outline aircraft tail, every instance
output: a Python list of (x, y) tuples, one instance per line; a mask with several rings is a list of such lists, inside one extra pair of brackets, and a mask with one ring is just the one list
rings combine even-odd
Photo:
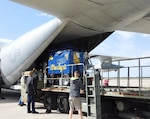
[(40, 55), (48, 46), (60, 32), (65, 26), (67, 23), (68, 19), (58, 20), (60, 19), (55, 18), (49, 22), (27, 33), (22, 36), (9, 45), (9, 46), (2, 49), (1, 50), (1, 57), (0, 55), (1, 61), (1, 71), (4, 82), (6, 86), (9, 86), (13, 84), (18, 80), (21, 75), (21, 72), (26, 70), (28, 67), (32, 65), (32, 64)]

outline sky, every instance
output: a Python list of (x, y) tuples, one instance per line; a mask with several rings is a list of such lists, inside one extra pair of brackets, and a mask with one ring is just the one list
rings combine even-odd
[[(39, 26), (40, 25), (45, 23), (54, 18), (54, 16), (49, 15), (40, 11), (35, 10), (31, 8), (15, 3), (8, 0), (1, 0), (0, 3), (0, 45), (8, 44), (12, 42), (19, 37), (25, 33)], [(129, 32), (116, 31), (111, 35), (94, 49), (91, 53), (102, 55), (120, 56), (125, 57), (143, 57), (150, 56), (150, 46), (149, 48), (150, 40), (150, 35), (146, 34), (133, 33)]]

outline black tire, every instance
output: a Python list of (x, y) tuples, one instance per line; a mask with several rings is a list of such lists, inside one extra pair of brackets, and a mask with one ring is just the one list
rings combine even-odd
[(69, 107), (68, 96), (59, 96), (57, 100), (58, 106), (59, 111), (62, 113), (68, 113), (69, 111)]
[(45, 94), (44, 97), (43, 101), (44, 105), (44, 106), (47, 110), (51, 110), (52, 99), (50, 94)]
[(55, 93), (49, 92), (51, 93), (46, 93), (44, 96), (43, 100), (44, 106), (46, 109), (55, 109), (53, 110), (57, 109), (57, 95)]

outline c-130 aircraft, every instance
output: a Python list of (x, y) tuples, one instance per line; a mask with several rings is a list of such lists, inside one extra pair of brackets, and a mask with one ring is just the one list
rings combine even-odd
[(56, 46), (56, 44), (60, 44), (66, 42), (71, 43), (77, 45), (79, 49), (85, 50), (89, 52), (104, 40), (116, 30), (128, 31), (146, 33), (150, 33), (150, 0), (81, 0), (64, 0), (66, 1), (58, 0), (45, 0), (44, 2), (41, 0), (11, 0), (14, 2), (28, 6), (32, 8), (37, 9), (52, 15), (58, 17), (23, 35), (17, 39), (9, 45), (5, 47), (1, 48), (0, 55), (1, 62), (0, 63), (2, 79), (4, 83), (3, 87), (9, 87), (15, 83), (19, 78), (21, 76), (21, 72), (26, 70), (34, 63), (43, 62), (44, 55), (51, 46)]

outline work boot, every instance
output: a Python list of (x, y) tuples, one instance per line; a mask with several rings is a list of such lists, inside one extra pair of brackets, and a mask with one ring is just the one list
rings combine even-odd
[(40, 112), (34, 111), (31, 113), (36, 114)]
[(47, 109), (46, 112), (47, 113), (51, 113), (51, 110)]

